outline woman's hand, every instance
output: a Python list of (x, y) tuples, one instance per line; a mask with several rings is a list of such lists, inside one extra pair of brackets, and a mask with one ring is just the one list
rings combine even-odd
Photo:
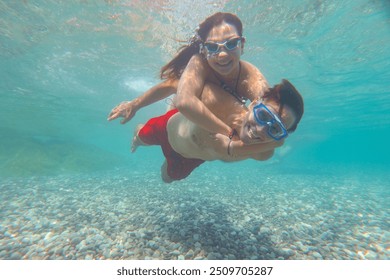
[(128, 101), (120, 103), (119, 105), (112, 109), (112, 110), (109, 115), (107, 121), (111, 121), (117, 118), (121, 117), (123, 118), (120, 123), (124, 124), (133, 118), (138, 109), (136, 105), (135, 99), (131, 101)]

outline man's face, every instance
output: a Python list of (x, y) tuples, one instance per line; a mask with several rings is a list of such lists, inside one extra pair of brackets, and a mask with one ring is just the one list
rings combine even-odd
[[(250, 104), (249, 109), (244, 118), (240, 133), (240, 139), (246, 144), (265, 143), (273, 141), (277, 141), (276, 139), (280, 138), (279, 140), (286, 137), (287, 135), (285, 130), (291, 127), (295, 120), (295, 115), (289, 107), (285, 105), (282, 111), (280, 116), (278, 113), (280, 105), (274, 101), (265, 101), (261, 102), (266, 106), (260, 106), (265, 115), (264, 119), (267, 120), (264, 124), (260, 124), (256, 119), (253, 108), (259, 104), (259, 101), (255, 101)], [(278, 124), (280, 119), (281, 124), (282, 125)], [(260, 119), (264, 116), (260, 115)]]

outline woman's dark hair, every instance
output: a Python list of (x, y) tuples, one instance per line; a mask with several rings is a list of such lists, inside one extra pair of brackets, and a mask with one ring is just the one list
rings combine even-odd
[(303, 115), (304, 111), (304, 106), (303, 99), (301, 95), (291, 83), (287, 80), (283, 79), (281, 83), (276, 85), (268, 91), (268, 92), (264, 94), (263, 98), (271, 100), (274, 100), (280, 104), (279, 111), (279, 116), (283, 109), (284, 105), (287, 105), (295, 114), (296, 118), (293, 124), (288, 130), (290, 133), (295, 131)]
[(225, 13), (219, 12), (210, 16), (203, 21), (199, 26), (196, 33), (190, 40), (188, 44), (183, 46), (179, 48), (178, 52), (174, 58), (169, 62), (161, 68), (160, 75), (160, 79), (179, 79), (184, 70), (192, 56), (200, 52), (201, 45), (206, 39), (211, 29), (216, 26), (224, 22), (231, 24), (236, 27), (239, 36), (242, 36), (243, 29), (241, 20), (235, 15), (230, 13)]

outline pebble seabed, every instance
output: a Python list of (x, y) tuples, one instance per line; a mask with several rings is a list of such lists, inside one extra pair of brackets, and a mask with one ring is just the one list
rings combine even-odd
[(372, 182), (368, 185), (356, 179), (344, 179), (318, 176), (278, 175), (246, 180), (243, 186), (239, 177), (227, 179), (222, 176), (203, 174), (170, 184), (163, 184), (159, 177), (148, 178), (140, 172), (130, 176), (115, 175), (82, 177), (53, 177), (4, 180), (0, 184), (1, 201), (0, 214), (0, 259), (147, 259), (167, 260), (235, 259), (239, 260), (258, 259), (278, 260), (283, 259), (390, 259), (389, 189), (383, 182)]

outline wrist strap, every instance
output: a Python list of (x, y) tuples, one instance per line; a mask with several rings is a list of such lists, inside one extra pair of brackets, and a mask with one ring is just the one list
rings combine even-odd
[(232, 156), (231, 149), (231, 145), (232, 141), (230, 138), (227, 148), (227, 154), (230, 156)]

